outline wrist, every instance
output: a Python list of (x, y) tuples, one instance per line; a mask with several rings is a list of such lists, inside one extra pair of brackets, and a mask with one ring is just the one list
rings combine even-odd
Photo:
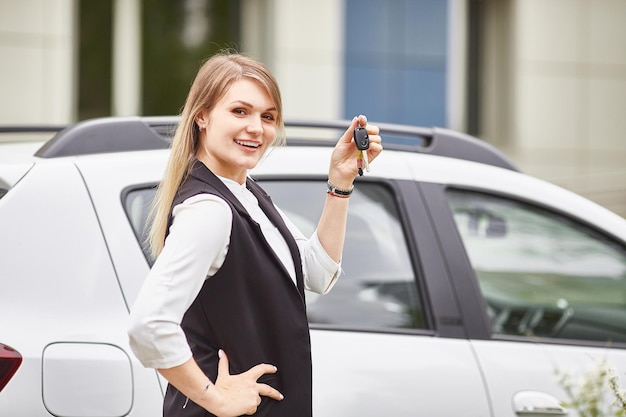
[(332, 196), (343, 198), (349, 198), (352, 193), (354, 188), (353, 184), (346, 188), (342, 188), (337, 186), (329, 180), (327, 182), (327, 194), (331, 195)]
[(338, 188), (345, 189), (349, 189), (354, 186), (353, 185), (355, 178), (355, 176), (347, 177), (340, 175), (330, 175), (329, 173), (328, 177), (328, 181), (333, 185)]
[[(191, 398), (196, 404), (200, 405), (204, 408), (213, 408), (217, 406), (219, 402), (217, 400), (215, 388), (212, 383), (209, 379), (206, 384), (203, 386), (202, 390), (197, 393), (197, 397), (195, 399)], [(190, 398), (188, 396), (182, 408), (186, 408), (186, 407)]]

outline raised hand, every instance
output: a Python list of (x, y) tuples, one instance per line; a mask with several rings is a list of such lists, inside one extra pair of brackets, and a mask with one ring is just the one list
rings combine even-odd
[(379, 134), (379, 130), (377, 126), (367, 124), (367, 117), (360, 115), (352, 120), (350, 125), (342, 136), (338, 141), (332, 153), (329, 170), (329, 180), (335, 185), (340, 188), (349, 188), (358, 172), (357, 165), (357, 149), (353, 140), (354, 129), (359, 126), (365, 127), (369, 137), (369, 147), (367, 151), (367, 158), (370, 163), (379, 155), (382, 150), (382, 140)]

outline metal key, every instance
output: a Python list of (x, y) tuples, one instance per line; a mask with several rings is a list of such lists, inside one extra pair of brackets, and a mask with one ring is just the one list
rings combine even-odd
[(363, 151), (359, 150), (357, 150), (357, 165), (359, 177), (363, 175), (363, 169), (365, 164), (364, 161)]
[(365, 170), (368, 172), (370, 172), (369, 162), (368, 157), (368, 153), (366, 149), (365, 151), (361, 151), (362, 153), (364, 165)]

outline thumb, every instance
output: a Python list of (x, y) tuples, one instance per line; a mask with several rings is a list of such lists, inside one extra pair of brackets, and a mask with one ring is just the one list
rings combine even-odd
[(347, 129), (343, 135), (340, 140), (340, 142), (349, 143), (351, 142), (354, 134), (354, 130), (357, 126), (358, 128), (359, 123), (364, 116), (359, 116), (353, 118), (350, 125)]
[(224, 351), (221, 348), (218, 352), (219, 361), (218, 364), (218, 378), (219, 376), (220, 375), (228, 376), (230, 375), (229, 370), (229, 365), (228, 358)]

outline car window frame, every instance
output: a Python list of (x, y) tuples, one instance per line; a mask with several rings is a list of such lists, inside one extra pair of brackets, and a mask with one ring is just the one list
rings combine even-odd
[[(137, 234), (137, 232), (133, 226), (132, 220), (126, 207), (128, 197), (131, 193), (142, 190), (153, 189), (156, 191), (160, 182), (156, 181), (157, 182), (146, 182), (129, 185), (123, 188), (120, 194), (120, 204), (125, 217), (128, 221), (128, 225), (131, 229), (134, 237), (135, 237), (134, 241), (138, 246), (144, 255), (144, 258), (150, 269), (154, 263), (154, 259), (149, 255), (148, 250), (144, 247)], [(148, 224), (144, 223), (144, 227)]]
[[(412, 214), (414, 210), (407, 210), (407, 201), (419, 196), (414, 186), (415, 182), (411, 180), (401, 180), (371, 177), (361, 177), (355, 180), (355, 187), (358, 187), (359, 183), (364, 182), (376, 183), (389, 189), (397, 208), (402, 231), (405, 237), (416, 286), (422, 302), (424, 318), (427, 328), (421, 329), (384, 328), (380, 327), (355, 327), (346, 325), (332, 324), (310, 323), (309, 328), (319, 330), (352, 331), (395, 334), (415, 334), (432, 336), (438, 333), (436, 314), (432, 307), (438, 304), (432, 300), (431, 295), (425, 281), (423, 270), (423, 258), (417, 248), (417, 244), (414, 234)], [(263, 174), (254, 176), (253, 180), (258, 180), (262, 188), (264, 181), (319, 181), (323, 184), (328, 178), (317, 175), (287, 175)], [(423, 205), (422, 201), (418, 198), (415, 204)]]

